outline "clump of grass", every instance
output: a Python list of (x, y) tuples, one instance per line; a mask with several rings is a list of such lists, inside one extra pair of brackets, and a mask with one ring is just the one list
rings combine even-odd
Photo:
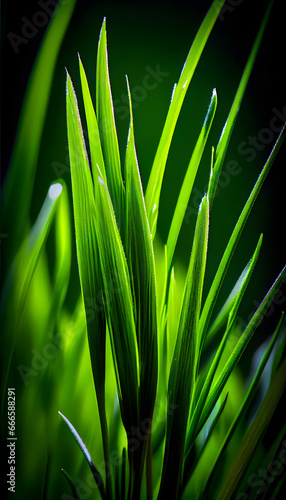
[[(212, 219), (212, 207), (221, 170), (240, 106), (270, 12), (268, 8), (250, 54), (231, 108), (217, 145), (210, 159), (209, 184), (198, 211), (192, 249), (181, 302), (175, 294), (176, 282), (173, 258), (184, 216), (182, 207), (187, 207), (196, 175), (217, 108), (217, 92), (213, 91), (209, 107), (180, 191), (165, 247), (165, 265), (161, 265), (154, 249), (162, 183), (167, 159), (175, 128), (185, 96), (200, 57), (219, 12), (215, 1), (207, 14), (195, 38), (174, 91), (150, 175), (146, 193), (143, 192), (136, 152), (131, 93), (127, 79), (130, 113), (130, 123), (125, 158), (121, 165), (114, 115), (107, 56), (106, 19), (103, 23), (98, 44), (95, 108), (93, 104), (82, 62), (79, 58), (81, 84), (89, 138), (90, 158), (87, 154), (76, 96), (69, 73), (66, 88), (68, 134), (77, 253), (81, 286), (86, 309), (100, 297), (104, 306), (87, 325), (90, 355), (100, 419), (102, 442), (106, 467), (102, 478), (81, 438), (67, 418), (63, 417), (88, 461), (103, 499), (122, 498), (181, 498), (196, 474), (228, 403), (225, 387), (238, 362), (285, 277), (286, 267), (282, 270), (246, 327), (239, 335), (231, 353), (221, 367), (221, 361), (230, 337), (237, 328), (237, 313), (258, 258), (262, 242), (262, 234), (254, 251), (219, 315), (213, 323), (213, 311), (234, 252), (255, 201), (285, 136), (284, 126), (238, 219), (204, 302), (202, 298), (208, 250), (209, 225)], [(282, 323), (282, 317), (240, 409), (206, 473), (206, 479), (198, 490), (192, 489), (192, 498), (232, 498), (242, 481), (255, 448), (259, 443), (286, 384), (284, 361), (277, 368), (264, 402), (250, 426), (242, 419), (253, 398), (259, 378), (273, 347)], [(105, 404), (106, 376), (106, 340), (107, 333), (110, 339), (120, 415), (125, 432), (119, 452), (128, 458), (128, 468), (124, 460), (112, 472), (110, 452), (118, 447), (116, 432), (110, 437)], [(243, 422), (245, 436), (241, 453), (236, 456), (230, 444), (234, 429)], [(156, 400), (163, 401), (166, 423), (163, 428), (153, 419)], [(232, 464), (224, 481), (220, 483), (217, 478), (218, 469), (224, 470), (226, 448), (230, 454)], [(205, 367), (202, 362), (208, 341), (216, 336), (217, 346)], [(160, 474), (153, 475), (152, 463), (161, 462)], [(168, 337), (173, 339), (174, 351), (168, 353)], [(164, 284), (158, 293), (157, 280)], [(207, 436), (203, 431), (207, 425), (209, 429)], [(239, 460), (239, 474), (236, 469)]]

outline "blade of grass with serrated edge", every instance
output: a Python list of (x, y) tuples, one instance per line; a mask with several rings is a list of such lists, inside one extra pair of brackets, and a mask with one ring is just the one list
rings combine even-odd
[(213, 309), (227, 271), (227, 270), (244, 227), (263, 184), (284, 139), (286, 134), (286, 126), (284, 125), (274, 146), (263, 168), (251, 193), (244, 207), (233, 231), (222, 258), (213, 281), (206, 299), (204, 305), (200, 320), (200, 338), (201, 346), (203, 346), (207, 331), (208, 326)]
[[(92, 370), (98, 405), (101, 427), (104, 453), (106, 464), (110, 463), (109, 454), (108, 434), (105, 403), (105, 361), (106, 339), (106, 319), (101, 300), (102, 296), (103, 284), (101, 274), (96, 236), (96, 214), (93, 184), (86, 151), (76, 97), (69, 74), (67, 77), (67, 87), (66, 91), (67, 109), (67, 120), (70, 164), (71, 168), (72, 192), (76, 240), (77, 255), (81, 287), (85, 305), (88, 338)], [(107, 487), (111, 492), (111, 475), (107, 472)]]
[(59, 415), (63, 418), (64, 421), (71, 433), (76, 442), (80, 448), (84, 456), (87, 461), (92, 474), (100, 493), (103, 500), (107, 499), (106, 498), (103, 480), (98, 470), (92, 460), (90, 454), (83, 441), (74, 427), (68, 419), (58, 410)]
[(213, 172), (211, 177), (208, 191), (210, 199), (210, 206), (212, 206), (222, 166), (226, 153), (227, 149), (241, 104), (243, 97), (256, 57), (269, 17), (273, 2), (273, 0), (269, 2), (269, 3), (260, 28), (254, 43), (246, 65), (238, 88), (229, 114), (225, 124), (215, 152), (215, 160)]
[(258, 258), (262, 242), (262, 235), (260, 237), (254, 253), (250, 261), (248, 271), (241, 286), (233, 302), (233, 304), (229, 314), (226, 330), (215, 355), (210, 368), (208, 372), (202, 388), (194, 411), (190, 423), (188, 431), (186, 449), (188, 454), (193, 443), (193, 440), (200, 430), (197, 428), (202, 412), (207, 400), (212, 383), (228, 338), (233, 326), (239, 306), (241, 302), (251, 277), (254, 268)]
[(105, 304), (114, 362), (122, 420), (128, 436), (138, 426), (138, 406), (139, 370), (138, 353), (131, 287), (131, 280), (122, 243), (116, 222), (113, 206), (108, 190), (101, 176), (99, 169), (98, 174), (94, 179), (96, 206), (96, 233), (104, 286)]
[(213, 466), (210, 476), (205, 487), (205, 492), (210, 491), (211, 486), (212, 482), (224, 456), (224, 453), (234, 433), (242, 419), (246, 413), (251, 404), (256, 393), (257, 388), (262, 374), (266, 364), (272, 352), (274, 347), (284, 319), (284, 313), (280, 319), (274, 333), (261, 361), (253, 379), (248, 389), (244, 399), (238, 412), (229, 429)]
[(242, 446), (237, 455), (235, 460), (232, 465), (224, 484), (218, 496), (218, 500), (229, 500), (233, 498), (242, 479), (247, 472), (247, 469), (255, 450), (262, 438), (265, 431), (270, 423), (274, 412), (285, 390), (286, 384), (286, 358), (280, 366), (275, 374), (273, 379), (261, 405), (255, 418), (251, 424), (243, 440)]
[(199, 60), (217, 18), (224, 3), (224, 0), (220, 4), (215, 0), (208, 11), (198, 31), (191, 47), (184, 65), (178, 82), (172, 94), (172, 98), (161, 137), (155, 157), (150, 175), (146, 192), (146, 206), (152, 237), (155, 237), (161, 188), (167, 159), (174, 131), (186, 93)]
[(286, 276), (286, 266), (285, 266), (264, 298), (262, 302), (251, 319), (237, 343), (223, 369), (217, 381), (209, 394), (198, 424), (197, 433), (202, 428), (213, 408), (230, 375), (234, 369), (251, 339), (256, 329), (263, 318), (274, 297)]
[(186, 279), (185, 287), (176, 344), (170, 372), (168, 392), (168, 414), (163, 469), (158, 500), (164, 499), (168, 497), (177, 498), (181, 483), (184, 457), (185, 437), (189, 412), (193, 397), (196, 378), (196, 364), (198, 349), (197, 343), (198, 327), (205, 270), (208, 238), (209, 214), (209, 204), (207, 194), (202, 200), (198, 215), (190, 261)]
[(97, 58), (96, 87), (96, 112), (101, 140), (103, 154), (108, 182), (108, 187), (119, 227), (120, 227), (123, 214), (124, 187), (122, 177), (120, 156), (114, 114), (113, 104), (109, 76), (107, 48), (106, 23), (106, 19), (104, 18), (99, 38)]
[(88, 132), (88, 137), (90, 149), (91, 164), (93, 175), (97, 175), (97, 169), (96, 165), (99, 165), (100, 170), (102, 174), (104, 181), (107, 183), (104, 161), (102, 151), (100, 136), (98, 125), (91, 97), (87, 79), (85, 71), (81, 59), (78, 53), (80, 73), (82, 92)]
[[(5, 256), (9, 262), (23, 237), (29, 223), (29, 214), (37, 162), (45, 119), (53, 78), (54, 71), (59, 50), (75, 6), (76, 0), (59, 4), (53, 16), (45, 34), (34, 65), (24, 98), (20, 119), (8, 176), (6, 180), (3, 201), (3, 221), (1, 215), (1, 231), (9, 234)], [(15, 210), (15, 200), (17, 200), (17, 210)]]
[(214, 88), (208, 110), (200, 133), (191, 157), (179, 195), (169, 231), (167, 242), (167, 267), (169, 273), (178, 238), (183, 221), (197, 172), (205, 147), (208, 136), (212, 125), (217, 105), (217, 96), (216, 91)]
[[(126, 151), (125, 164), (126, 199), (126, 250), (129, 267), (132, 272), (132, 288), (134, 292), (134, 303), (135, 319), (139, 357), (140, 382), (139, 403), (139, 424), (141, 428), (143, 422), (152, 421), (154, 407), (156, 395), (158, 374), (158, 349), (157, 326), (157, 308), (154, 253), (144, 199), (138, 164), (135, 145), (132, 106), (129, 84), (127, 78), (127, 87), (130, 109), (130, 124)], [(142, 454), (137, 472), (139, 477), (136, 484), (138, 495), (140, 495), (140, 485), (146, 451), (148, 433), (151, 433), (151, 426), (142, 442)]]

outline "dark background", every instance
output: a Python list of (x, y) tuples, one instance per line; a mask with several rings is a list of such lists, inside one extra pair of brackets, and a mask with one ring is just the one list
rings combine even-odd
[[(129, 78), (131, 88), (142, 85), (147, 66), (154, 68), (159, 64), (161, 70), (170, 73), (154, 91), (147, 92), (146, 98), (134, 104), (134, 114), (136, 145), (143, 184), (145, 188), (166, 115), (173, 86), (178, 79), (193, 39), (210, 5), (211, 1), (167, 2), (123, 2), (79, 0), (63, 43), (57, 63), (38, 164), (32, 207), (31, 220), (35, 219), (49, 186), (57, 177), (61, 177), (70, 185), (65, 117), (65, 66), (71, 74), (82, 110), (77, 57), (79, 51), (85, 67), (91, 90), (94, 89), (97, 42), (103, 17), (107, 17), (107, 26), (110, 76), (114, 102), (119, 102), (126, 94), (125, 73)], [(202, 124), (213, 88), (217, 87), (218, 109), (206, 152), (194, 187), (203, 192), (209, 173), (210, 147), (216, 144), (227, 116), (246, 61), (268, 3), (264, 1), (228, 0), (224, 11), (215, 26), (190, 86), (175, 133), (165, 173), (157, 232), (165, 243), (179, 190), (191, 153)], [(285, 104), (284, 23), (285, 11), (281, 2), (274, 2), (274, 7), (243, 102), (226, 161), (236, 160), (243, 171), (219, 194), (215, 202), (210, 232), (210, 244), (207, 283), (211, 280), (235, 223), (275, 140), (261, 148), (252, 162), (238, 152), (238, 146), (250, 136), (257, 136), (261, 128), (268, 128), (275, 108), (283, 114)], [(254, 310), (285, 263), (284, 231), (285, 197), (284, 176), (285, 162), (285, 145), (283, 145), (255, 207), (235, 256), (225, 288), (225, 294), (229, 291), (253, 252), (260, 233), (265, 233), (260, 260), (253, 278), (255, 284), (249, 291), (242, 309), (243, 319)], [(8, 37), (9, 33), (21, 34), (23, 27), (23, 16), (31, 21), (42, 8), (38, 1), (24, 2), (7, 1), (2, 4), (1, 112), (2, 120), (2, 180), (7, 170), (15, 137), (22, 100), (31, 70), (46, 27), (38, 28), (37, 33), (25, 44), (21, 44), (16, 55)], [(188, 262), (195, 219), (194, 214), (184, 223), (177, 251), (177, 262), (185, 266)], [(120, 110), (121, 103), (115, 109), (121, 155), (123, 160), (129, 121)], [(79, 292), (75, 251), (69, 296), (71, 308)]]

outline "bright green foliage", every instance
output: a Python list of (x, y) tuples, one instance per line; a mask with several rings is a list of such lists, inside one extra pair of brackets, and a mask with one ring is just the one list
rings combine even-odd
[[(25, 396), (19, 404), (26, 433), (21, 460), (43, 438), (45, 446), (44, 456), (33, 458), (34, 471), (41, 477), (40, 494), (44, 498), (55, 498), (51, 479), (60, 476), (72, 497), (67, 494), (63, 498), (81, 499), (84, 494), (78, 477), (83, 477), (94, 485), (91, 496), (105, 500), (230, 498), (243, 491), (249, 467), (255, 467), (255, 455), (286, 387), (284, 319), (282, 315), (255, 373), (240, 402), (233, 408), (230, 403), (239, 385), (236, 367), (286, 276), (285, 266), (244, 328), (239, 323), (239, 310), (259, 257), (263, 239), (261, 234), (255, 247), (249, 250), (248, 263), (241, 262), (241, 273), (216, 317), (213, 313), (236, 248), (254, 204), (285, 137), (286, 130), (284, 126), (242, 210), (208, 289), (205, 279), (212, 222), (212, 209), (220, 174), (242, 100), (271, 10), (270, 2), (249, 57), (226, 121), (216, 147), (207, 143), (218, 105), (217, 91), (213, 90), (206, 116), (194, 147), (179, 194), (164, 248), (155, 236), (164, 174), (173, 136), (188, 87), (224, 2), (214, 1), (195, 37), (173, 94), (145, 193), (141, 181), (132, 106), (132, 93), (127, 79), (130, 119), (126, 149), (120, 156), (109, 76), (106, 25), (104, 18), (98, 45), (95, 89), (91, 89), (80, 57), (79, 70), (88, 139), (84, 138), (80, 111), (70, 75), (66, 79), (66, 111), (76, 249), (81, 293), (73, 314), (68, 314), (64, 307), (71, 264), (71, 212), (66, 184), (61, 180), (54, 182), (31, 229), (28, 216), (36, 159), (55, 58), (74, 3), (59, 8), (42, 49), (52, 51), (47, 81), (41, 78), (42, 58), (38, 61), (30, 86), (39, 84), (41, 105), (30, 124), (38, 132), (25, 146), (29, 152), (25, 160), (24, 189), (28, 198), (25, 211), (17, 222), (1, 298), (2, 350), (1, 371), (5, 396), (17, 343), (20, 336), (33, 346), (36, 353), (44, 352), (49, 337), (58, 347), (53, 370), (48, 363), (38, 373), (17, 360), (18, 371), (26, 385)], [(174, 257), (185, 214), (204, 152), (209, 155), (209, 183), (199, 205), (187, 273), (179, 279)], [(16, 180), (25, 139), (24, 126), (31, 116), (31, 104), (28, 93), (17, 145), (3, 202), (2, 220), (7, 224), (7, 212), (19, 190)], [(55, 249), (54, 271), (51, 280), (48, 271), (46, 244), (50, 230), (54, 231)], [(255, 397), (266, 366), (272, 374), (262, 403), (256, 404)], [(35, 428), (30, 420), (36, 394), (40, 394), (37, 405), (47, 433)], [(277, 455), (285, 430), (284, 425), (265, 456), (266, 465)], [(65, 432), (73, 437), (79, 448), (74, 447), (72, 457), (61, 447)], [(279, 495), (282, 480), (268, 487), (265, 494)], [(70, 410), (76, 406), (80, 408), (78, 421)], [(249, 409), (255, 409), (254, 419), (249, 419)], [(24, 468), (23, 477), (29, 477), (30, 470)], [(52, 472), (53, 460), (58, 455), (58, 461)], [(25, 194), (20, 189), (20, 204)], [(64, 332), (59, 340), (57, 331)]]

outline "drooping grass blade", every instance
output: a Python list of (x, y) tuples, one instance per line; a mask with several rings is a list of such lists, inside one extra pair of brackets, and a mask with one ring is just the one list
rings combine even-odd
[(146, 192), (146, 206), (152, 237), (155, 237), (161, 188), (167, 159), (174, 131), (186, 93), (199, 60), (216, 20), (224, 3), (224, 0), (218, 5), (217, 0), (215, 0), (211, 6), (203, 22), (200, 27), (194, 40), (184, 65), (178, 82), (174, 90), (164, 127), (155, 157), (150, 175)]
[(76, 430), (69, 420), (59, 411), (58, 412), (63, 419), (68, 428), (88, 463), (90, 469), (92, 473), (94, 479), (101, 495), (102, 500), (106, 500), (106, 496), (104, 487), (104, 483), (99, 471), (96, 467), (86, 446)]
[(204, 196), (198, 214), (192, 251), (186, 280), (178, 333), (169, 379), (168, 396), (168, 413), (163, 470), (158, 500), (165, 499), (166, 497), (177, 498), (181, 484), (184, 456), (185, 441), (188, 417), (193, 398), (196, 379), (198, 348), (198, 328), (206, 261), (209, 219), (209, 206), (208, 197)]

